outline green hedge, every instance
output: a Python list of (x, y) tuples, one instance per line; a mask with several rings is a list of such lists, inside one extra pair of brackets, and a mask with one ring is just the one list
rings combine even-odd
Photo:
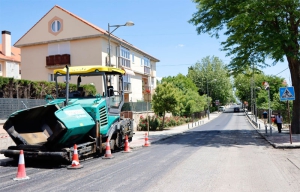
[[(56, 92), (55, 82), (41, 81), (34, 81), (26, 80), (20, 79), (22, 80), (17, 80), (13, 78), (0, 77), (0, 98), (19, 98), (40, 99), (44, 99), (46, 95), (50, 94), (55, 98), (57, 97)], [(96, 90), (94, 86), (92, 85), (86, 84), (88, 85), (82, 85), (87, 95), (88, 94), (94, 95), (96, 94)], [(58, 83), (58, 92), (64, 91), (66, 88), (66, 84), (64, 83)], [(77, 89), (76, 84), (69, 84), (69, 89), (70, 91), (74, 91)]]

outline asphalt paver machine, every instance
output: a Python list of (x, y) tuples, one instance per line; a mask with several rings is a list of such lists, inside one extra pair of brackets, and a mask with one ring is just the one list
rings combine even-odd
[[(128, 136), (128, 140), (131, 141), (133, 136), (133, 120), (128, 118), (124, 118), (120, 116), (122, 107), (124, 103), (124, 88), (123, 77), (126, 72), (122, 69), (104, 66), (83, 66), (69, 67), (67, 66), (63, 69), (58, 69), (54, 70), (54, 79), (56, 83), (56, 98), (51, 97), (47, 97), (48, 103), (44, 105), (17, 111), (11, 114), (3, 126), (16, 145), (0, 151), (3, 154), (7, 157), (18, 158), (21, 149), (23, 150), (25, 158), (52, 159), (72, 161), (73, 147), (76, 143), (78, 152), (80, 158), (96, 155), (101, 155), (108, 138), (112, 150), (120, 149), (124, 147), (126, 134)], [(91, 94), (86, 92), (81, 85), (82, 82), (97, 86), (97, 94)], [(77, 81), (77, 91), (69, 91), (69, 80)], [(59, 90), (57, 81), (62, 79), (65, 79), (66, 87), (65, 91)]]

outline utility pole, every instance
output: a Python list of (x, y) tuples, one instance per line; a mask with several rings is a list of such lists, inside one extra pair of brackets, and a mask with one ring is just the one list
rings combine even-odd
[(209, 106), (208, 93), (208, 80), (206, 77), (207, 87), (207, 98), (208, 110), (207, 114), (208, 112), (208, 121), (210, 118), (210, 113)]

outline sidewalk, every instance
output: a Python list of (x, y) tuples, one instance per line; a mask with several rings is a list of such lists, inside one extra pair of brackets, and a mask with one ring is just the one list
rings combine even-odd
[(278, 130), (276, 125), (271, 126), (272, 130), (272, 135), (270, 132), (269, 123), (267, 128), (267, 132), (266, 134), (266, 129), (262, 120), (261, 119), (257, 119), (257, 127), (255, 124), (255, 118), (249, 111), (248, 115), (248, 119), (249, 121), (252, 125), (255, 130), (263, 137), (275, 148), (300, 148), (300, 134), (296, 134), (292, 135), (292, 145), (290, 142), (290, 138), (289, 129), (287, 128), (283, 128), (281, 132), (282, 133), (278, 133)]
[(10, 146), (16, 145), (15, 144), (8, 134), (7, 133), (3, 128), (3, 124), (4, 124), (6, 120), (1, 120), (0, 118), (0, 150), (3, 149), (7, 149), (9, 145)]

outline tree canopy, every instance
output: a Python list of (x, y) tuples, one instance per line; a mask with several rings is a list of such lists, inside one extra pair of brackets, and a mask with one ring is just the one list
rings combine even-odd
[(228, 72), (223, 62), (219, 58), (214, 56), (210, 57), (209, 56), (204, 58), (193, 66), (189, 68), (187, 76), (195, 83), (199, 91), (200, 95), (207, 94), (211, 97), (213, 101), (218, 100), (220, 103), (225, 104), (231, 100), (232, 96), (232, 86), (230, 82), (230, 79), (227, 74)]
[(165, 112), (173, 112), (174, 114), (178, 101), (176, 95), (176, 88), (170, 83), (165, 82), (160, 84), (156, 87), (155, 93), (153, 96), (152, 102), (152, 106), (155, 113), (162, 113), (163, 115), (163, 120), (162, 127), (164, 127), (164, 122)]
[(201, 97), (198, 93), (198, 89), (194, 82), (189, 78), (181, 74), (176, 75), (178, 76), (174, 76), (172, 77), (170, 76), (162, 79), (162, 82), (166, 82), (170, 83), (175, 86), (177, 90), (176, 92), (177, 94), (178, 104), (176, 108), (175, 113), (181, 116), (190, 116), (192, 113), (197, 112), (203, 111), (206, 104), (206, 97)]
[[(296, 99), (294, 102), (293, 109), (292, 132), (300, 134), (300, 109), (300, 101), (299, 97), (300, 93), (300, 64), (299, 43), (300, 5), (299, 0), (277, 0), (275, 1), (269, 0), (193, 0), (197, 5), (198, 10), (192, 17), (189, 22), (197, 27), (198, 34), (204, 33), (208, 33), (212, 36), (217, 37), (222, 33), (228, 38), (222, 42), (223, 50), (227, 52), (227, 56), (233, 57), (228, 67), (237, 74), (247, 68), (254, 64), (259, 67), (264, 67), (274, 65), (280, 61), (284, 61), (284, 57), (288, 60), (293, 85), (295, 89)], [(270, 58), (273, 62), (269, 65), (266, 60)]]

